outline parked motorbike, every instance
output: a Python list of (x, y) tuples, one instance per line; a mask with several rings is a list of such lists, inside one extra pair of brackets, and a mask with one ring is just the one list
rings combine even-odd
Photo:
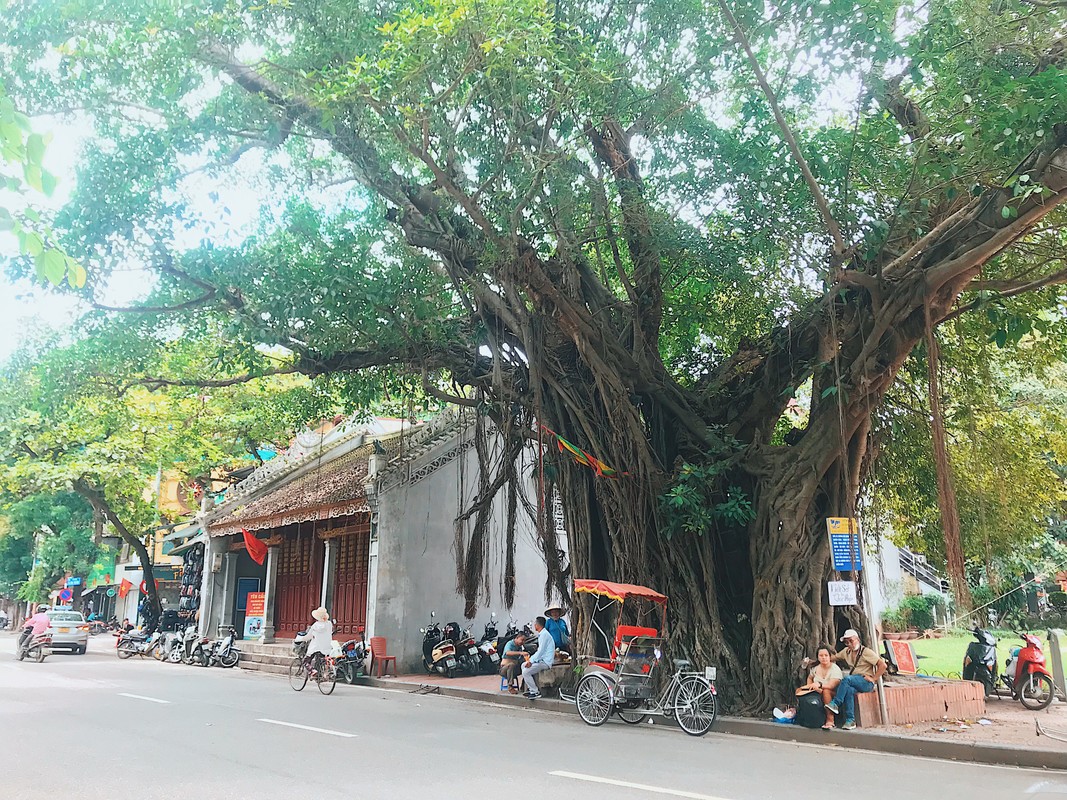
[(182, 662), (183, 642), (183, 637), (181, 631), (176, 630), (164, 633), (163, 638), (162, 650), (163, 654), (162, 661), (174, 664)]
[(212, 666), (220, 666), (224, 668), (231, 668), (237, 665), (240, 659), (240, 650), (235, 646), (236, 634), (236, 629), (231, 627), (223, 638), (214, 643), (207, 654), (207, 665)]
[(154, 656), (155, 651), (161, 650), (162, 642), (162, 635), (158, 631), (148, 635), (144, 633), (131, 631), (123, 634), (116, 634), (116, 654), (121, 659), (128, 659), (135, 655), (142, 657)]
[(479, 662), (480, 671), (484, 674), (495, 674), (499, 671), (500, 657), (496, 648), (498, 634), (495, 611), (486, 625), (481, 638), (477, 645), (480, 657)]
[(962, 677), (966, 680), (973, 680), (983, 684), (986, 696), (993, 694), (1001, 695), (1001, 688), (1006, 689), (1008, 696), (1018, 701), (1029, 710), (1041, 710), (1050, 705), (1054, 697), (1054, 684), (1047, 668), (1040, 641), (1036, 636), (1028, 633), (1018, 633), (1026, 646), (1011, 648), (1003, 674), (998, 674), (996, 647), (997, 640), (989, 631), (976, 627), (972, 632), (977, 640), (969, 644), (963, 663)]
[[(472, 630), (470, 627), (458, 634), (456, 644), (457, 661), (460, 669), (473, 676), (480, 673), (481, 654), (478, 645), (472, 634)], [(455, 625), (458, 629), (458, 623), (449, 623)]]
[(39, 663), (43, 661), (51, 652), (52, 637), (50, 633), (46, 632), (28, 637), (17, 650), (16, 657), (18, 661), (29, 658)]
[(426, 627), (419, 630), (424, 634), (423, 647), (423, 663), (429, 674), (438, 673), (453, 679), (458, 667), (455, 645), (453, 640), (443, 635), (440, 623), (434, 622), (435, 612), (431, 611), (431, 623)]
[(371, 655), (364, 636), (364, 629), (361, 625), (358, 629), (360, 640), (350, 640), (340, 646), (340, 652), (337, 660), (339, 677), (350, 684), (354, 684), (357, 677), (362, 677), (369, 672)]
[(181, 642), (180, 659), (183, 664), (206, 666), (206, 654), (202, 644), (207, 641), (199, 636), (198, 627), (194, 624), (188, 624), (181, 633)]

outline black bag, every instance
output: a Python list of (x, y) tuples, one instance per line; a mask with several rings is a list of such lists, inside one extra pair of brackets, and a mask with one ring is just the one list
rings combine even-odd
[(797, 710), (794, 723), (809, 728), (820, 728), (825, 723), (826, 715), (822, 699), (821, 692), (814, 691), (796, 698)]

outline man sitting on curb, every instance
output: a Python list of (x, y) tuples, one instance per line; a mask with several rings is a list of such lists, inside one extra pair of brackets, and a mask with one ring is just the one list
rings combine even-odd
[(855, 721), (855, 694), (872, 692), (887, 668), (886, 662), (871, 648), (862, 646), (858, 632), (853, 629), (847, 629), (841, 639), (846, 644), (845, 648), (833, 656), (833, 660), (848, 666), (851, 672), (839, 683), (834, 699), (824, 706), (836, 716), (843, 708), (845, 716), (843, 730), (854, 730), (856, 726)]
[(536, 674), (553, 666), (555, 658), (555, 643), (551, 635), (545, 626), (547, 620), (542, 616), (538, 616), (534, 623), (534, 627), (538, 634), (538, 649), (522, 668), (522, 675), (528, 690), (524, 696), (531, 700), (535, 700), (541, 697), (535, 678)]

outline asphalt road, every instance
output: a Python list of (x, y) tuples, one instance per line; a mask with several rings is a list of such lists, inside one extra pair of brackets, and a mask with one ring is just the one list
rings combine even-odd
[(458, 797), (528, 798), (578, 797), (592, 800), (683, 797), (698, 800), (821, 800), (844, 791), (858, 797), (936, 797), (940, 800), (1067, 798), (1067, 775), (789, 744), (711, 733), (700, 740), (663, 726), (628, 726), (616, 720), (594, 730), (572, 715), (483, 706), (449, 698), (339, 685), (333, 696), (321, 696), (312, 684), (298, 694), (282, 679), (242, 671), (175, 666), (144, 660), (118, 661), (106, 637), (92, 638), (88, 656), (54, 655), (41, 664), (15, 661), (13, 637), (0, 633), (0, 753), (6, 762), (0, 782), (0, 799), (17, 800), (70, 797), (88, 800), (121, 797), (212, 800), (348, 800), (370, 798), (431, 800)]

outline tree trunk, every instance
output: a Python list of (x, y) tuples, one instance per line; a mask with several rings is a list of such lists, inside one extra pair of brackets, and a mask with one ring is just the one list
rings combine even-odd
[(75, 481), (74, 490), (85, 498), (92, 506), (95, 512), (111, 523), (119, 535), (135, 552), (141, 565), (143, 574), (149, 613), (146, 620), (149, 630), (154, 630), (160, 620), (162, 609), (154, 574), (151, 556), (142, 540), (131, 532), (112, 508), (101, 491), (92, 486), (85, 478)]
[(953, 469), (948, 453), (939, 382), (940, 350), (936, 335), (928, 321), (926, 333), (928, 385), (928, 394), (931, 416), (931, 426), (938, 499), (942, 522), (947, 565), (958, 613), (967, 613), (973, 608), (973, 601), (967, 579)]

